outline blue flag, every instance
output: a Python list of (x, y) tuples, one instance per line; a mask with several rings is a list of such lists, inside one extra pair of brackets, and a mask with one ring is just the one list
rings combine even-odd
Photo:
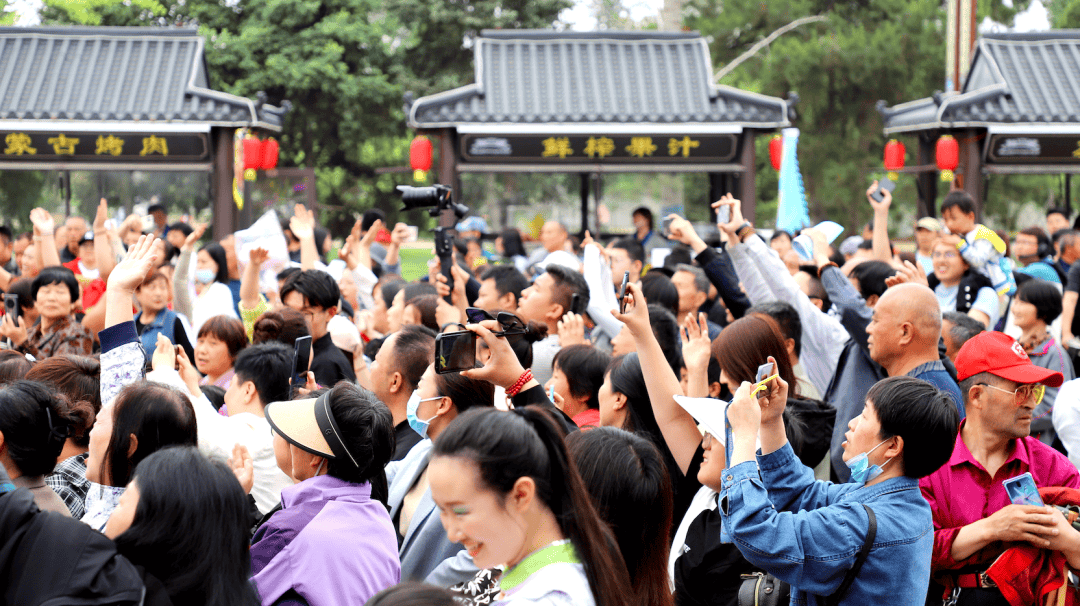
[(797, 147), (799, 132), (798, 128), (787, 128), (782, 131), (783, 137), (783, 145), (782, 158), (779, 179), (779, 199), (776, 223), (776, 229), (787, 231), (790, 235), (811, 224), (804, 189), (803, 182), (799, 168), (797, 156)]

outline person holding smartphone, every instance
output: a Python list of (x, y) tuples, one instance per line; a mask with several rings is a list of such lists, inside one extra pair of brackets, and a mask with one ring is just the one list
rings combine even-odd
[(934, 514), (933, 578), (940, 585), (931, 589), (931, 598), (957, 598), (957, 604), (1006, 604), (999, 587), (991, 586), (984, 573), (1005, 549), (1004, 543), (1022, 543), (1063, 553), (1073, 569), (1080, 567), (1080, 534), (1069, 526), (1062, 515), (1051, 508), (1012, 504), (1003, 481), (1030, 472), (1037, 487), (1080, 488), (1080, 472), (1065, 456), (1030, 435), (1033, 417), (1047, 387), (1061, 386), (1062, 373), (1035, 366), (1019, 343), (1001, 332), (983, 332), (970, 339), (957, 353), (956, 366), (968, 418), (961, 423), (951, 460), (936, 472), (920, 480), (921, 489)]

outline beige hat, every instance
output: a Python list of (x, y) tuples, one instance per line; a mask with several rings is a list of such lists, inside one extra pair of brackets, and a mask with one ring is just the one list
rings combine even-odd
[(265, 408), (265, 417), (275, 432), (279, 434), (288, 442), (309, 453), (331, 459), (346, 456), (359, 468), (357, 461), (346, 448), (329, 407), (329, 391), (316, 398), (275, 402), (268, 404)]
[(916, 224), (916, 228), (924, 229), (935, 232), (940, 232), (942, 229), (942, 225), (940, 221), (932, 217), (921, 217)]

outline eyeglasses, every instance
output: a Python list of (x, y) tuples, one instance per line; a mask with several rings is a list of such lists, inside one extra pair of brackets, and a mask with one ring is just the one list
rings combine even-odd
[(936, 251), (932, 252), (931, 257), (932, 259), (945, 258), (953, 258), (958, 256), (958, 252), (950, 250), (948, 251)]
[(1034, 397), (1034, 401), (1037, 406), (1042, 401), (1046, 387), (1042, 384), (1027, 384), (1019, 386), (1016, 390), (1008, 390), (988, 384), (983, 383), (981, 384), (975, 384), (992, 388), (1003, 392), (1013, 394), (1015, 404), (1020, 404), (1026, 401), (1030, 397)]
[(713, 438), (710, 432), (705, 432), (703, 436), (702, 443), (702, 449), (706, 450), (710, 449), (712, 444)]

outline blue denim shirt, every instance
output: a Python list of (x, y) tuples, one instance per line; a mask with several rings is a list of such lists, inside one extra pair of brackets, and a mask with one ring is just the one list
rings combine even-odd
[(840, 604), (878, 604), (923, 606), (927, 592), (933, 544), (932, 511), (919, 491), (918, 480), (906, 477), (894, 478), (869, 487), (816, 481), (812, 470), (799, 463), (789, 444), (771, 454), (758, 457), (758, 464), (748, 461), (725, 470), (718, 502), (724, 525), (747, 560), (792, 585), (792, 605), (824, 604), (824, 598), (838, 589), (864, 543), (870, 523), (862, 504), (870, 505), (877, 519), (877, 534), (871, 550), (859, 574)]

